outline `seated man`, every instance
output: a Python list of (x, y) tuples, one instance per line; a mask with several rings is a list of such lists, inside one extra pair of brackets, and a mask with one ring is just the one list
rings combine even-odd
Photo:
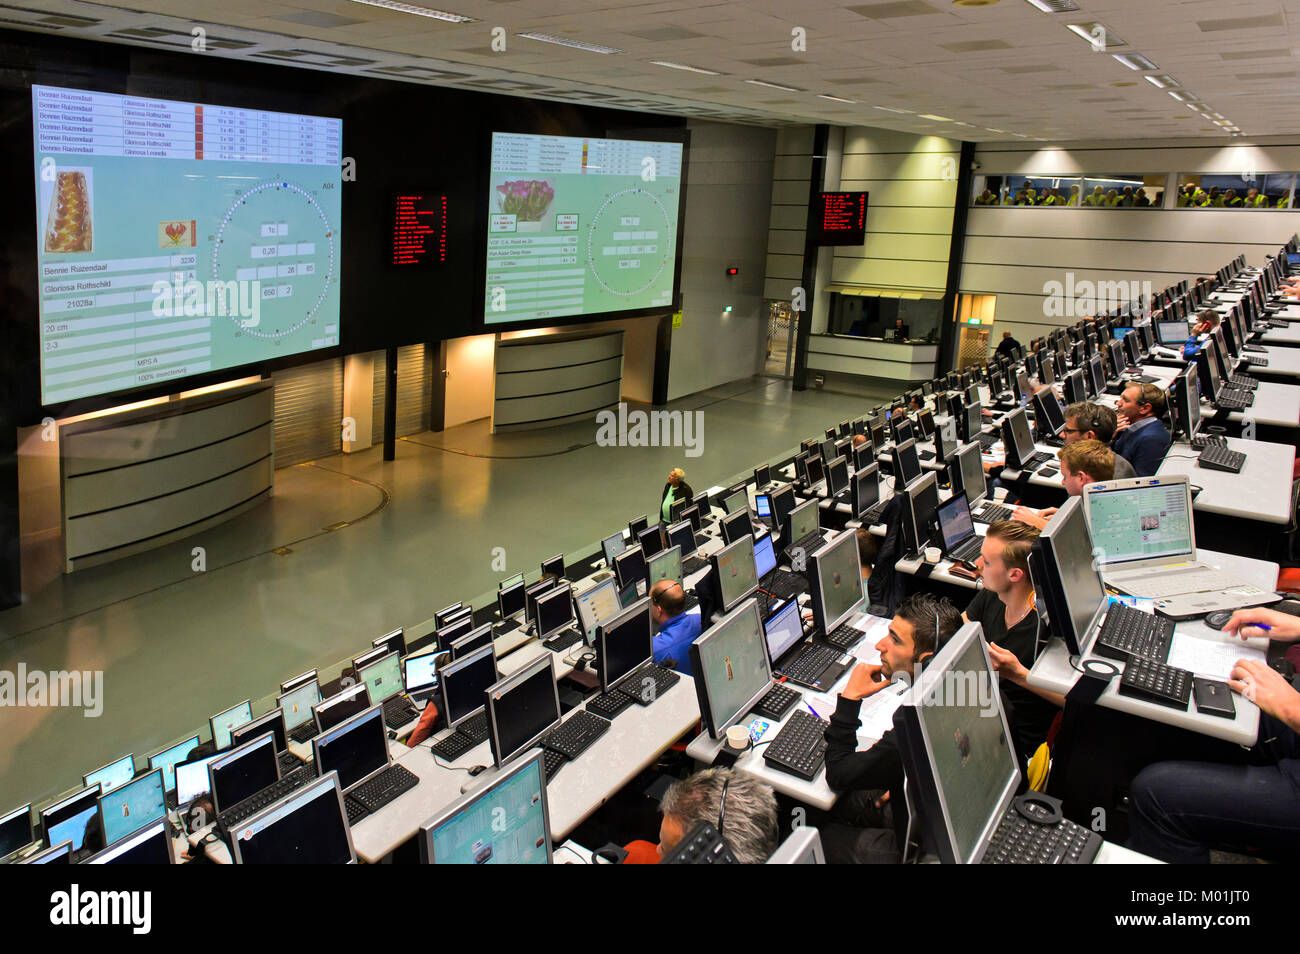
[[(1066, 425), (1061, 434), (1066, 445), (1081, 440), (1095, 440), (1107, 445), (1111, 443), (1117, 427), (1117, 415), (1114, 409), (1104, 405), (1085, 402), (1069, 405), (1065, 412)], [(1135, 477), (1136, 473), (1132, 465), (1119, 454), (1114, 454), (1114, 479), (1123, 479)]]
[(1133, 466), (1137, 477), (1155, 476), (1171, 444), (1170, 434), (1161, 420), (1165, 410), (1165, 396), (1163, 391), (1154, 384), (1131, 383), (1124, 388), (1118, 403), (1119, 420), (1116, 434), (1112, 441), (1113, 450), (1127, 459)]
[[(984, 587), (973, 598), (962, 615), (963, 620), (980, 623), (992, 657), (997, 660), (997, 652), (1009, 652), (1022, 666), (1033, 665), (1039, 645), (1046, 645), (1047, 633), (1036, 610), (1033, 583), (1029, 575), (1028, 555), (1039, 530), (1013, 520), (991, 523), (983, 540), (978, 566)], [(1044, 741), (1057, 710), (1057, 706), (1015, 683), (1002, 687), (1008, 719), (1022, 764), (1028, 761)]]
[(892, 730), (864, 751), (858, 751), (859, 714), (862, 700), (887, 687), (895, 675), (911, 680), (921, 664), (961, 627), (961, 617), (949, 601), (925, 593), (915, 593), (905, 599), (890, 623), (887, 635), (876, 645), (881, 660), (878, 665), (858, 664), (851, 673), (826, 730), (826, 781), (833, 790), (844, 793), (828, 820), (817, 822), (829, 863), (899, 863), (907, 824), (901, 756)]
[[(1058, 450), (1062, 481), (1068, 496), (1081, 496), (1084, 487), (1091, 483), (1110, 480), (1114, 478), (1115, 455), (1109, 448), (1095, 440), (1083, 440), (1068, 444)], [(1013, 510), (1013, 519), (1037, 530), (1045, 529), (1048, 521), (1058, 508), (1052, 507), (1039, 511), (1021, 506)]]
[(652, 619), (659, 630), (653, 638), (653, 663), (693, 677), (689, 647), (700, 636), (702, 629), (701, 618), (699, 612), (685, 613), (685, 593), (680, 582), (666, 579), (655, 583), (650, 591)]
[(663, 815), (658, 852), (660, 857), (667, 855), (699, 824), (706, 821), (718, 826), (721, 818), (721, 836), (741, 864), (763, 864), (778, 847), (777, 803), (774, 790), (748, 773), (726, 768), (711, 768), (699, 772), (673, 784), (665, 793), (660, 807)]
[(1184, 345), (1182, 353), (1184, 358), (1189, 360), (1195, 357), (1205, 339), (1220, 323), (1220, 315), (1212, 309), (1207, 309), (1197, 314), (1197, 320), (1190, 330), (1190, 337)]
[[(1211, 846), (1242, 850), (1257, 849), (1279, 859), (1294, 860), (1300, 857), (1300, 697), (1289, 681), (1261, 661), (1238, 660), (1229, 678), (1229, 687), (1254, 701), (1261, 711), (1258, 741), (1250, 751), (1247, 764), (1220, 764), (1190, 761), (1164, 761), (1147, 766), (1135, 777), (1130, 790), (1129, 848), (1171, 863), (1209, 863)], [(1300, 639), (1300, 618), (1260, 607), (1236, 611), (1224, 628), (1224, 632), (1246, 638), (1265, 634), (1258, 624), (1271, 627), (1270, 638), (1290, 642)]]

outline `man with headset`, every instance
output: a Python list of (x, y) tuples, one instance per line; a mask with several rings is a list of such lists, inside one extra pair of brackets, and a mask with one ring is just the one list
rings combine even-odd
[(926, 593), (914, 593), (903, 601), (890, 623), (887, 633), (876, 646), (881, 658), (878, 665), (857, 664), (840, 693), (826, 733), (826, 781), (833, 790), (843, 793), (832, 813), (816, 820), (829, 863), (899, 863), (906, 833), (907, 817), (903, 788), (904, 771), (898, 745), (892, 729), (864, 751), (857, 751), (861, 702), (898, 679), (913, 680), (918, 669), (959, 629), (962, 621), (957, 609), (946, 599)]
[(652, 618), (658, 630), (653, 639), (653, 660), (655, 664), (678, 671), (684, 675), (693, 677), (690, 661), (689, 647), (700, 635), (702, 630), (701, 617), (698, 612), (690, 613), (685, 612), (686, 595), (679, 581), (665, 579), (655, 583), (650, 591)]

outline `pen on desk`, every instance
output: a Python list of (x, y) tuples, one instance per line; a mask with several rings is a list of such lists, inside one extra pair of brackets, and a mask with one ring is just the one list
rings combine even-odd
[(821, 718), (820, 716), (810, 703), (805, 703), (810, 712), (817, 718)]

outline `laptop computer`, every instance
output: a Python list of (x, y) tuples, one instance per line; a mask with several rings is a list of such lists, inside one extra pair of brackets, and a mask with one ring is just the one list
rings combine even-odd
[(950, 559), (972, 567), (979, 557), (983, 538), (976, 533), (968, 502), (964, 493), (957, 493), (939, 507), (937, 513), (943, 552)]
[(797, 601), (791, 599), (763, 623), (770, 664), (773, 671), (794, 684), (819, 690), (826, 690), (833, 686), (851, 663), (848, 659), (829, 647), (811, 644), (807, 639)]
[(1170, 618), (1191, 618), (1211, 612), (1277, 602), (1279, 594), (1261, 589), (1197, 559), (1190, 485), (1188, 475), (1166, 475), (1093, 483), (1084, 487), (1083, 504), (1096, 555), (1105, 583), (1131, 596), (1154, 599), (1157, 611)]

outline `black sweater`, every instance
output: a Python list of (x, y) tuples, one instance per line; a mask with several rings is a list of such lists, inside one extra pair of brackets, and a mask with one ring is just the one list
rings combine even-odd
[(861, 700), (848, 700), (840, 696), (826, 732), (826, 780), (831, 789), (837, 792), (860, 790), (885, 789), (889, 791), (896, 836), (901, 850), (907, 826), (907, 812), (904, 791), (904, 768), (894, 731), (888, 731), (866, 751), (858, 751), (857, 731), (860, 725)]
[[(690, 499), (694, 496), (692, 489), (683, 479), (675, 491), (675, 500), (685, 500), (689, 503)], [(661, 495), (657, 518), (657, 520), (651, 520), (652, 524), (662, 519), (662, 514), (663, 502), (667, 497), (672, 484), (666, 482)], [(702, 518), (707, 517), (707, 514), (701, 514)]]

